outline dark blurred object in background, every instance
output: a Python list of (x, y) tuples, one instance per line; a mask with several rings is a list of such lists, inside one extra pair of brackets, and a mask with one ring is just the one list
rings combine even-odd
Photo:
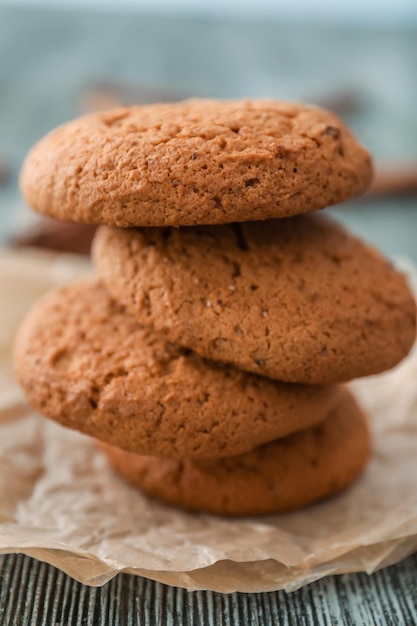
[(365, 195), (365, 199), (380, 199), (386, 197), (395, 197), (410, 196), (414, 195), (417, 199), (417, 161), (416, 163), (392, 164), (391, 166), (385, 165), (377, 166), (374, 180), (371, 186)]
[(5, 184), (8, 180), (9, 176), (9, 169), (7, 165), (6, 160), (1, 154), (0, 157), (0, 186)]
[(90, 225), (69, 223), (47, 218), (41, 218), (38, 222), (10, 240), (10, 245), (19, 247), (23, 246), (38, 247), (57, 251), (67, 253), (89, 254), (96, 227)]
[[(132, 85), (113, 82), (102, 83), (94, 84), (86, 88), (81, 94), (78, 101), (78, 107), (81, 114), (99, 110), (107, 110), (118, 106), (138, 104), (149, 104), (157, 102), (170, 102), (179, 101), (190, 97), (190, 94), (178, 92), (171, 88), (167, 88), (144, 85)], [(195, 97), (196, 93), (191, 95)]]
[[(172, 88), (167, 88), (135, 84), (123, 84), (119, 82), (95, 83), (87, 88), (81, 93), (78, 102), (78, 108), (81, 114), (99, 110), (107, 110), (118, 106), (140, 104), (149, 104), (159, 102), (175, 102), (198, 95), (177, 91)], [(317, 98), (312, 97), (309, 99), (317, 105), (330, 110), (342, 117), (360, 113), (364, 107), (360, 97), (357, 93), (341, 90), (327, 93)]]

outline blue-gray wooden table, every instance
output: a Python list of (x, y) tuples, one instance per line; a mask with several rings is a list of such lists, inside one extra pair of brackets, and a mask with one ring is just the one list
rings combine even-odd
[[(76, 12), (50, 10), (38, 11), (0, 7), (0, 167), (3, 160), (9, 175), (5, 182), (0, 181), (0, 243), (26, 225), (31, 218), (17, 191), (19, 165), (31, 144), (52, 127), (78, 114), (90, 92), (106, 82), (134, 87), (132, 92), (219, 97), (272, 97), (323, 102), (345, 99), (345, 118), (371, 149), (380, 163), (417, 162), (417, 31), (415, 23), (394, 28), (353, 25), (317, 25), (225, 19)], [(253, 625), (294, 624), (417, 625), (417, 555), (369, 577), (365, 574), (330, 577), (292, 594), (277, 593), (224, 595), (207, 592), (190, 593), (132, 576), (121, 575), (100, 589), (86, 588), (49, 566), (19, 555), (0, 556), (0, 626), (47, 625), (57, 626), (146, 624)], [(372, 203), (357, 201), (335, 211), (338, 218), (391, 255), (409, 256), (417, 261), (417, 209), (415, 197), (380, 200)]]

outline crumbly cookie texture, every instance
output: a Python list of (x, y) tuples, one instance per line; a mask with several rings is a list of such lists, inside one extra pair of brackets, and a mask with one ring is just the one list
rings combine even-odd
[(205, 361), (197, 355), (167, 342), (152, 331), (143, 329), (133, 317), (112, 301), (100, 283), (93, 279), (85, 279), (51, 293), (37, 304), (20, 329), (15, 345), (14, 358), (16, 373), (31, 405), (49, 418), (114, 445), (136, 453), (175, 457), (211, 458), (238, 454), (270, 440), (303, 429), (323, 419), (338, 399), (338, 388), (312, 387), (274, 382), (239, 370)]
[(320, 214), (273, 221), (203, 227), (144, 229), (118, 229), (102, 227), (96, 236), (93, 247), (93, 257), (99, 274), (114, 298), (124, 304), (141, 323), (154, 329), (170, 340), (194, 350), (206, 358), (233, 364), (239, 368), (278, 380), (316, 384), (337, 382), (378, 373), (393, 367), (408, 353), (415, 339), (416, 307), (404, 277), (379, 253), (345, 231), (341, 226)]
[(119, 449), (104, 445), (100, 446), (117, 472), (131, 483), (139, 487), (147, 494), (170, 504), (196, 511), (203, 511), (217, 514), (238, 516), (266, 514), (289, 510), (305, 505), (336, 493), (348, 486), (361, 472), (370, 455), (370, 438), (365, 417), (348, 391), (344, 390), (337, 405), (326, 419), (317, 426), (285, 438), (271, 442), (243, 455), (208, 461), (161, 459), (131, 454)]
[(189, 100), (181, 103), (138, 106), (85, 116), (63, 125), (46, 136), (29, 153), (21, 173), (21, 190), (27, 202), (38, 212), (71, 221), (122, 226), (149, 226), (214, 224), (282, 217), (308, 212), (341, 202), (363, 191), (372, 179), (372, 166), (369, 154), (355, 139), (341, 120), (328, 111), (299, 104), (265, 100), (248, 101)]

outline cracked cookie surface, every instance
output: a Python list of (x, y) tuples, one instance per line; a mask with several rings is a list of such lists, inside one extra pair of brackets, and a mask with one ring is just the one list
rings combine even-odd
[(415, 303), (404, 278), (382, 255), (347, 232), (335, 222), (320, 214), (273, 221), (188, 228), (132, 229), (99, 228), (93, 247), (93, 256), (97, 270), (113, 297), (126, 306), (141, 323), (155, 329), (169, 340), (194, 350), (206, 358), (233, 364), (239, 368), (278, 380), (316, 384), (346, 381), (354, 378), (378, 373), (394, 366), (407, 354), (415, 338)]
[(119, 474), (149, 495), (173, 505), (196, 511), (203, 511), (223, 515), (255, 515), (279, 512), (301, 507), (338, 492), (346, 487), (360, 474), (370, 455), (370, 438), (366, 419), (350, 393), (344, 389), (339, 392), (339, 401), (325, 420), (316, 426), (282, 439), (271, 442), (245, 454), (228, 458), (201, 461), (188, 459), (183, 460), (163, 459), (134, 455), (113, 447), (99, 445)]
[(26, 160), (21, 175), (21, 188), (26, 201), (37, 211), (63, 220), (122, 226), (149, 226), (215, 224), (291, 216), (339, 203), (363, 191), (372, 179), (372, 167), (369, 154), (355, 139), (341, 120), (328, 111), (299, 104), (268, 100), (242, 101), (189, 100), (181, 103), (138, 106), (84, 116), (55, 129), (33, 147)]
[(74, 429), (135, 453), (175, 457), (211, 458), (239, 454), (265, 442), (305, 428), (324, 419), (338, 398), (339, 389), (335, 387), (313, 387), (280, 383), (204, 360), (196, 354), (169, 343), (152, 331), (142, 328), (134, 318), (112, 300), (102, 285), (96, 279), (86, 279), (72, 284), (51, 293), (37, 303), (24, 322), (17, 336), (14, 352), (15, 371), (30, 404), (42, 414)]

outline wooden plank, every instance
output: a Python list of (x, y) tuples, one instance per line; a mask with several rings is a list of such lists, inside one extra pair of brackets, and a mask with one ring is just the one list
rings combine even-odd
[(398, 564), (369, 576), (361, 574), (325, 578), (293, 593), (277, 592), (253, 594), (236, 593), (228, 595), (211, 592), (188, 592), (139, 577), (120, 575), (101, 588), (92, 588), (81, 585), (53, 567), (21, 555), (2, 555), (0, 559), (0, 626), (111, 626), (233, 626), (240, 624), (255, 626), (332, 626), (336, 625), (357, 626), (408, 626), (417, 623), (417, 554)]

